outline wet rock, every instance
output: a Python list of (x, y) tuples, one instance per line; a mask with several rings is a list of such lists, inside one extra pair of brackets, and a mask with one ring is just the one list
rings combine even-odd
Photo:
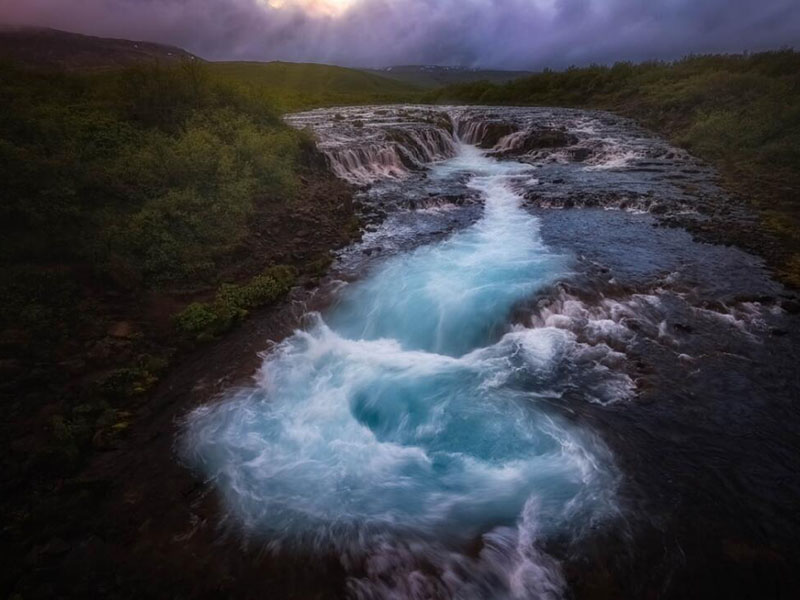
[(660, 215), (661, 214), (666, 214), (669, 210), (668, 206), (664, 203), (655, 203), (650, 206), (649, 211), (654, 214)]
[(570, 159), (575, 162), (582, 162), (588, 159), (593, 153), (591, 149), (583, 147), (579, 148), (571, 149), (569, 152)]
[(492, 148), (504, 137), (516, 131), (516, 127), (507, 123), (490, 123), (492, 122), (486, 124), (483, 136), (478, 145), (481, 148), (488, 149)]
[(800, 314), (800, 302), (795, 300), (784, 300), (781, 304), (782, 309), (792, 315)]

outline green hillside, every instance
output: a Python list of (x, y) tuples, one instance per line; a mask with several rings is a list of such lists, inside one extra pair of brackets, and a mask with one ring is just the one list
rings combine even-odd
[[(147, 42), (104, 38), (45, 28), (0, 26), (0, 60), (31, 68), (52, 71), (69, 71), (77, 74), (98, 73), (102, 76), (133, 66), (175, 65), (185, 61), (206, 63), (208, 76), (228, 87), (240, 88), (249, 95), (255, 94), (282, 112), (320, 106), (416, 101), (424, 90), (412, 82), (401, 81), (367, 71), (319, 64), (276, 62), (208, 62), (180, 48)], [(449, 83), (462, 80), (449, 79), (441, 83)]]
[(258, 89), (282, 110), (295, 110), (319, 106), (416, 101), (423, 91), (417, 86), (385, 78), (375, 74), (354, 69), (319, 64), (275, 62), (215, 62), (208, 65), (210, 74), (215, 77), (228, 82), (233, 82)]
[(47, 28), (6, 26), (0, 25), (0, 59), (8, 60), (31, 67), (72, 71), (108, 70), (143, 64), (159, 63), (164, 64), (174, 64), (183, 60), (202, 61), (200, 58), (180, 48), (172, 46), (143, 41), (96, 37)]
[(529, 71), (489, 70), (485, 69), (475, 69), (460, 67), (433, 66), (423, 65), (409, 65), (407, 66), (393, 66), (378, 70), (365, 70), (365, 72), (408, 84), (430, 89), (443, 86), (481, 81), (496, 83), (502, 83), (533, 74)]

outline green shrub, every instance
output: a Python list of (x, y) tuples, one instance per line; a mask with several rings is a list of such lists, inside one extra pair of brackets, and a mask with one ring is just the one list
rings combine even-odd
[(228, 330), (247, 315), (249, 310), (270, 304), (284, 296), (291, 288), (296, 278), (296, 273), (293, 268), (285, 266), (275, 266), (243, 285), (223, 284), (219, 289), (213, 302), (205, 303), (195, 302), (189, 305), (175, 317), (176, 328), (182, 333), (200, 342), (211, 339)]
[(90, 76), (31, 72), (0, 65), (0, 178), (5, 183), (0, 210), (0, 259), (4, 263), (86, 263), (112, 280), (136, 287), (148, 287), (212, 277), (221, 261), (244, 239), (255, 196), (268, 197), (277, 203), (290, 202), (296, 192), (296, 171), (305, 136), (283, 124), (262, 93), (210, 76), (203, 65), (188, 64), (170, 68), (142, 67)]

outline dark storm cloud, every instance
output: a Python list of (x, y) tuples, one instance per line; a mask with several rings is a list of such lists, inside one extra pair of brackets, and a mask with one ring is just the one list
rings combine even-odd
[(0, 0), (0, 20), (43, 25), (98, 35), (154, 40), (181, 46), (207, 58), (310, 61), (366, 66), (398, 64), (444, 64), (514, 68), (562, 67), (571, 64), (678, 57), (690, 52), (715, 52), (753, 50), (800, 45), (800, 0), (353, 0), (347, 10), (335, 17), (304, 9), (301, 3), (285, 0), (281, 8), (274, 8), (265, 0)]

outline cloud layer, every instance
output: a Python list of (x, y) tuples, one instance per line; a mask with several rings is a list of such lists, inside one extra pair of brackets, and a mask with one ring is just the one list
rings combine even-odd
[(84, 0), (75, 3), (62, 0), (0, 0), (0, 21), (41, 25), (98, 35), (140, 39), (175, 44), (209, 59), (281, 60), (322, 62), (353, 66), (377, 67), (398, 64), (433, 64), (530, 69), (622, 60), (670, 59), (692, 52), (719, 52), (766, 49), (800, 45), (800, 2), (796, 0)]

